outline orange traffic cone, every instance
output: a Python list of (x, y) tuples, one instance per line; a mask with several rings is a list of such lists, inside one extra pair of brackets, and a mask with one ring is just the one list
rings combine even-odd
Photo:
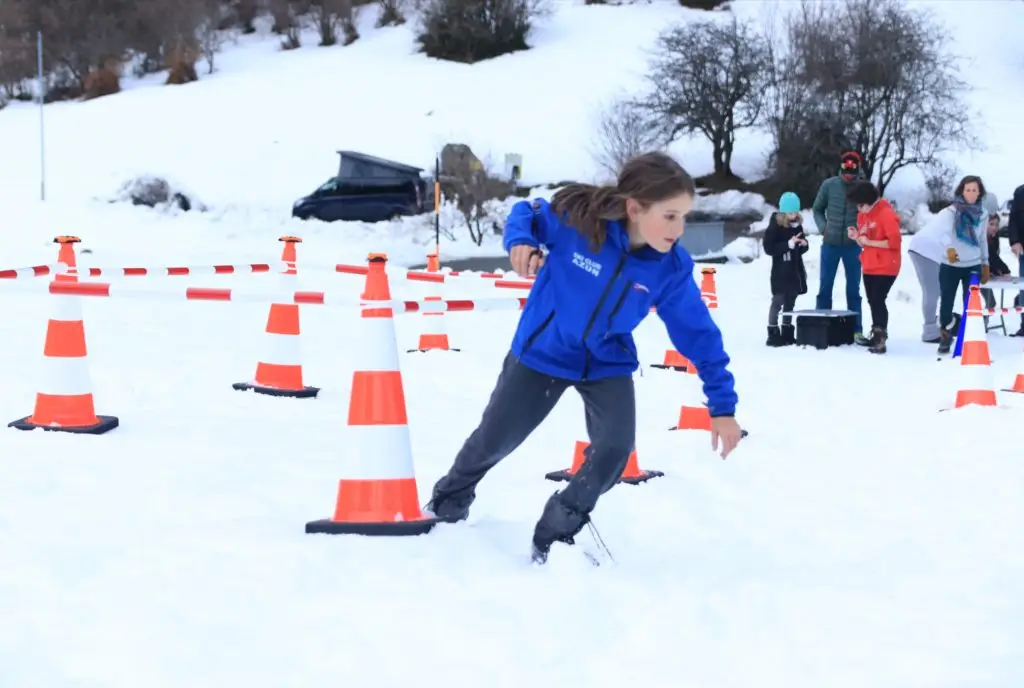
[(674, 349), (666, 350), (662, 364), (650, 364), (650, 367), (662, 369), (670, 369), (681, 372), (686, 372), (690, 364), (687, 358)]
[[(626, 465), (617, 483), (622, 483), (635, 485), (646, 482), (651, 479), (664, 476), (663, 472), (652, 470), (640, 470), (638, 462), (637, 453), (634, 449), (630, 454)], [(546, 473), (545, 478), (552, 481), (569, 481), (582, 466), (589, 455), (590, 442), (576, 441), (572, 464), (569, 469)]]
[[(417, 348), (408, 350), (408, 352), (424, 352), (433, 350), (460, 351), (449, 346), (449, 338), (446, 332), (443, 312), (423, 312), (423, 326)], [(433, 293), (425, 297), (424, 301), (442, 301), (441, 293), (443, 282), (428, 283), (428, 289)], [(439, 273), (440, 268), (439, 258), (437, 253), (428, 254), (427, 272)]]
[[(270, 307), (265, 332), (270, 341), (269, 354), (257, 364), (253, 382), (233, 383), (233, 389), (241, 391), (251, 390), (256, 393), (272, 396), (299, 398), (315, 398), (321, 389), (304, 385), (300, 331), (299, 305), (292, 303), (273, 303)], [(284, 243), (281, 260), (287, 265), (281, 277), (281, 292), (289, 293), (297, 290), (297, 255), (296, 244), (301, 242), (300, 237), (284, 236), (278, 240)]]
[(701, 269), (702, 278), (700, 287), (701, 295), (705, 301), (709, 310), (718, 308), (718, 301), (715, 278), (716, 270), (710, 267)]
[[(706, 404), (702, 404), (697, 406), (684, 404), (681, 407), (677, 425), (668, 429), (673, 430), (698, 430), (711, 431), (711, 419), (709, 410)], [(687, 365), (684, 371), (689, 375), (696, 376), (698, 371), (692, 361), (687, 361)]]
[(961, 382), (957, 393), (954, 408), (961, 408), (968, 405), (997, 406), (997, 399), (992, 378), (990, 353), (983, 319), (982, 302), (979, 286), (972, 285), (968, 302), (960, 367)]
[(1024, 357), (1021, 358), (1022, 363), (1021, 366), (1018, 370), (1019, 371), (1015, 378), (1013, 385), (1009, 388), (1003, 389), (1002, 391), (1017, 393), (1024, 393)]
[[(80, 297), (68, 295), (53, 295), (55, 312), (48, 322), (44, 350), (44, 360), (47, 368), (48, 378), (43, 391), (37, 393), (33, 415), (9, 423), (9, 427), (24, 430), (39, 428), (46, 430), (99, 435), (119, 427), (118, 417), (96, 415), (88, 364), (84, 325)], [(54, 281), (78, 283), (77, 262), (73, 245), (81, 241), (77, 237), (61, 236), (53, 239), (59, 246), (58, 262), (67, 265), (67, 272), (54, 276)]]
[[(308, 522), (305, 527), (305, 533), (354, 534), (381, 536), (418, 535), (429, 532), (439, 520), (425, 515), (421, 510), (414, 468), (411, 443), (393, 314), (390, 308), (369, 308), (361, 312), (366, 335), (359, 363), (352, 378), (348, 419), (350, 434), (344, 446), (352, 448), (346, 476), (339, 481), (335, 510), (332, 518)], [(371, 254), (366, 291), (375, 294), (374, 300), (391, 300), (386, 270), (386, 255)]]

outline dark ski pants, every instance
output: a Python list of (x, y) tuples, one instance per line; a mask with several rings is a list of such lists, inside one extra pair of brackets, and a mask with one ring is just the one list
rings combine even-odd
[(940, 305), (939, 312), (939, 324), (941, 328), (946, 328), (953, 322), (953, 312), (958, 290), (962, 285), (963, 295), (969, 294), (972, 275), (980, 275), (981, 270), (980, 266), (963, 267), (941, 264), (939, 274)]
[(565, 391), (573, 386), (584, 401), (586, 426), (591, 446), (586, 460), (558, 497), (563, 506), (580, 514), (590, 514), (600, 496), (614, 486), (622, 473), (635, 443), (635, 394), (632, 377), (624, 376), (581, 382), (555, 378), (530, 369), (509, 353), (478, 427), (465, 442), (448, 473), (435, 484), (432, 501), (454, 503), (467, 510), (474, 499), (476, 486), (489, 470), (518, 448), (549, 414)]
[(887, 298), (896, 280), (896, 276), (864, 274), (863, 278), (864, 288), (871, 314), (873, 327), (888, 330), (889, 312), (887, 306)]

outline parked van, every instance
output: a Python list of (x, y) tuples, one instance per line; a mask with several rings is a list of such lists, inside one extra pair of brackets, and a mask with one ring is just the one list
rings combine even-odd
[(433, 209), (427, 181), (422, 175), (424, 169), (352, 151), (338, 151), (340, 158), (338, 175), (328, 180), (312, 193), (297, 200), (292, 207), (292, 216), (301, 219), (318, 219), (325, 222), (340, 221), (378, 222), (404, 216), (419, 214)]

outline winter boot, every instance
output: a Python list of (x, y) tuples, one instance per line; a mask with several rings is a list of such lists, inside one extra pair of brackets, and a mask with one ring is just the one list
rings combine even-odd
[(864, 336), (862, 332), (857, 332), (854, 336), (854, 343), (859, 346), (866, 347), (870, 347), (874, 339), (872, 331), (872, 336), (868, 337)]
[(455, 497), (442, 493), (435, 485), (431, 499), (423, 509), (432, 514), (444, 523), (455, 523), (466, 520), (469, 515), (469, 508), (474, 500), (475, 494), (468, 497)]
[(874, 354), (885, 354), (887, 350), (886, 346), (887, 338), (887, 330), (880, 328), (872, 328), (872, 341), (868, 350)]
[(943, 356), (949, 354), (953, 343), (951, 332), (946, 328), (940, 328), (940, 342), (937, 350), (938, 354)]
[(781, 331), (783, 346), (788, 346), (796, 344), (795, 326), (791, 325), (783, 325), (780, 329)]
[(775, 348), (783, 346), (783, 337), (779, 328), (777, 327), (767, 326), (767, 335), (766, 346)]
[(561, 500), (561, 493), (556, 491), (546, 503), (541, 516), (535, 527), (532, 544), (533, 548), (533, 561), (540, 564), (546, 563), (551, 546), (556, 542), (562, 542), (569, 545), (575, 545), (574, 538), (586, 525), (590, 520), (589, 515), (576, 511), (564, 504)]

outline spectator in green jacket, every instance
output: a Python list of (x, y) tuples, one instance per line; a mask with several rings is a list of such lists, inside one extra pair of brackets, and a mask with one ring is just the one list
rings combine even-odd
[(815, 306), (820, 310), (831, 310), (833, 289), (840, 262), (843, 264), (846, 284), (846, 305), (848, 310), (856, 313), (857, 339), (864, 340), (862, 332), (860, 284), (861, 280), (860, 246), (848, 236), (848, 228), (857, 227), (857, 208), (847, 200), (847, 192), (855, 183), (863, 179), (861, 155), (853, 151), (842, 153), (838, 174), (824, 181), (821, 185), (812, 206), (815, 222), (823, 237), (820, 260), (820, 283)]

